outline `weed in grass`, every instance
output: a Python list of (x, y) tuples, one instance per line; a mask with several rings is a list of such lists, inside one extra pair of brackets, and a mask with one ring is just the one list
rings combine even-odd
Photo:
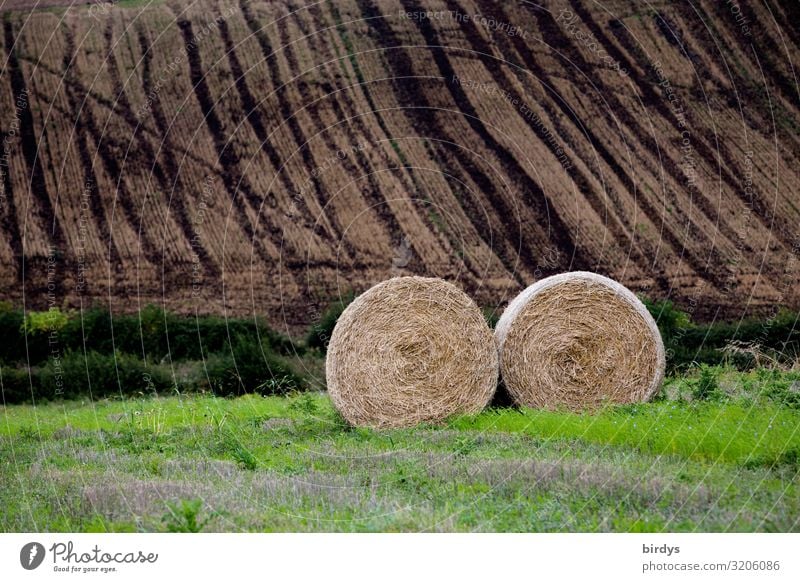
[(148, 431), (157, 436), (163, 434), (165, 427), (165, 414), (163, 410), (159, 409), (152, 409), (144, 411), (135, 411), (133, 415), (133, 426), (140, 431)]
[(784, 379), (778, 379), (770, 380), (766, 385), (763, 394), (778, 404), (795, 409), (800, 409), (800, 381)]
[[(126, 400), (7, 406), (0, 428), (0, 457), (9, 460), (0, 475), (0, 531), (151, 531), (232, 530), (251, 531), (634, 531), (797, 531), (799, 527), (798, 464), (800, 457), (800, 412), (781, 398), (799, 379), (796, 372), (740, 372), (727, 368), (715, 370), (720, 399), (676, 401), (680, 390), (690, 399), (700, 372), (671, 379), (665, 400), (602, 410), (592, 415), (540, 410), (502, 409), (450, 420), (446, 425), (387, 431), (352, 428), (339, 418), (327, 395), (315, 393), (293, 396), (223, 398), (197, 395)], [(199, 499), (204, 505), (184, 511), (179, 500)], [(176, 505), (162, 521), (166, 500)]]
[(218, 449), (221, 453), (229, 455), (240, 467), (249, 471), (255, 470), (258, 465), (258, 461), (251, 451), (240, 442), (239, 438), (230, 430), (227, 430), (218, 435)]
[(693, 396), (694, 400), (703, 401), (716, 400), (720, 399), (721, 395), (718, 384), (718, 378), (719, 372), (718, 368), (706, 365), (701, 363), (699, 370), (699, 375), (694, 381)]
[[(81, 529), (87, 533), (135, 533), (137, 529), (134, 523), (128, 522), (113, 522), (106, 519), (103, 516), (95, 515), (84, 523)], [(66, 527), (63, 531), (70, 531), (76, 529), (73, 527)]]
[(308, 416), (317, 416), (319, 412), (319, 408), (317, 403), (312, 394), (302, 394), (295, 397), (291, 402), (288, 410)]
[(27, 425), (24, 425), (20, 427), (18, 434), (21, 439), (28, 440), (35, 440), (39, 439), (39, 434), (37, 430)]
[(200, 521), (199, 517), (202, 509), (202, 500), (198, 498), (190, 500), (181, 500), (175, 503), (171, 502), (167, 503), (168, 512), (162, 518), (168, 532), (177, 533), (200, 533), (214, 516), (213, 512)]
[(247, 449), (240, 445), (238, 445), (230, 452), (235, 461), (244, 469), (252, 471), (256, 469), (258, 465), (256, 457)]
[(791, 472), (797, 473), (800, 469), (800, 448), (791, 448), (773, 456), (760, 456), (749, 460), (743, 465), (747, 468), (752, 469), (763, 467), (770, 469), (787, 469)]
[(326, 420), (329, 424), (331, 432), (350, 432), (354, 431), (354, 427), (350, 424), (338, 410), (331, 408), (326, 416)]
[(478, 448), (478, 442), (476, 438), (468, 436), (463, 436), (457, 438), (455, 442), (455, 450), (456, 454), (463, 457), (467, 456)]
[(163, 464), (162, 460), (157, 457), (153, 456), (149, 456), (142, 459), (142, 464), (147, 473), (153, 476), (163, 476)]
[(271, 378), (256, 387), (254, 391), (255, 393), (264, 395), (281, 394), (285, 394), (297, 389), (297, 380), (287, 375)]
[(203, 415), (211, 420), (211, 424), (216, 431), (221, 431), (225, 426), (230, 415), (228, 412), (219, 412), (214, 410), (207, 406), (206, 409), (206, 413)]

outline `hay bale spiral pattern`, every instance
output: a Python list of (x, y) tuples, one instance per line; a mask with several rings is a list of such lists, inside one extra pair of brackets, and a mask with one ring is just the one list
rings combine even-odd
[(594, 273), (572, 272), (546, 278), (529, 287), (510, 303), (497, 325), (495, 333), (500, 353), (501, 376), (510, 395), (519, 405), (552, 409), (593, 410), (607, 403), (629, 403), (648, 400), (658, 391), (663, 380), (665, 365), (664, 346), (656, 324), (646, 308), (632, 292), (617, 282)]
[(410, 426), (423, 422), (436, 422), (455, 414), (478, 412), (491, 400), (496, 387), (499, 367), (498, 356), (492, 333), (475, 303), (460, 289), (441, 279), (417, 277), (399, 277), (382, 282), (355, 299), (340, 316), (330, 340), (326, 361), (327, 387), (334, 404), (348, 422), (355, 425), (381, 428)]

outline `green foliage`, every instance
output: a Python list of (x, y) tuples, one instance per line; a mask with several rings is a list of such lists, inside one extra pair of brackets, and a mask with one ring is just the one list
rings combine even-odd
[(774, 461), (773, 465), (779, 467), (788, 467), (794, 470), (795, 474), (800, 468), (800, 448), (792, 448), (781, 453)]
[(762, 393), (773, 401), (779, 404), (800, 410), (800, 374), (782, 374), (780, 371), (772, 369), (760, 369), (756, 372), (759, 379), (764, 386)]
[(325, 351), (330, 340), (337, 321), (340, 316), (346, 308), (354, 299), (354, 294), (350, 293), (342, 297), (340, 300), (333, 303), (327, 308), (317, 322), (312, 325), (306, 339), (306, 346), (310, 348), (316, 348)]
[(501, 310), (497, 308), (485, 307), (482, 310), (484, 318), (491, 329), (494, 329), (496, 326), (501, 314)]
[(2, 393), (2, 400), (3, 404), (8, 404), (31, 401), (34, 396), (34, 391), (31, 384), (31, 378), (30, 371), (26, 368), (17, 368), (0, 366), (0, 390)]
[(270, 350), (269, 345), (263, 345), (245, 336), (236, 336), (231, 350), (226, 354), (217, 354), (206, 361), (206, 370), (208, 386), (215, 394), (226, 396), (255, 392), (261, 394), (284, 394), (301, 389), (303, 381), (300, 375), (296, 373), (286, 359), (276, 355)]
[(712, 367), (702, 363), (699, 368), (699, 372), (698, 377), (693, 380), (693, 390), (692, 394), (694, 399), (702, 401), (714, 400), (718, 400), (721, 396), (717, 379), (720, 371), (715, 367)]
[[(178, 389), (185, 391), (211, 390), (219, 394), (230, 395), (252, 392), (263, 394), (281, 394), (301, 389), (305, 383), (301, 374), (295, 373), (290, 357), (302, 356), (304, 349), (258, 320), (228, 319), (212, 316), (188, 317), (167, 313), (154, 306), (147, 306), (137, 314), (112, 316), (108, 310), (94, 309), (67, 314), (55, 309), (25, 314), (7, 303), (0, 304), (0, 336), (6, 339), (0, 343), (0, 385), (5, 402), (11, 403), (45, 399), (116, 396), (162, 393)], [(176, 368), (180, 373), (173, 381), (172, 374)]]
[(231, 452), (234, 459), (242, 468), (252, 471), (256, 469), (258, 465), (256, 457), (246, 448), (241, 445), (238, 442), (237, 445)]
[[(672, 373), (687, 369), (698, 364), (717, 365), (727, 363), (741, 370), (752, 369), (761, 363), (753, 354), (761, 352), (769, 355), (769, 359), (781, 363), (790, 363), (800, 358), (800, 326), (798, 322), (799, 314), (784, 310), (769, 319), (756, 319), (732, 322), (715, 322), (711, 324), (694, 324), (688, 316), (669, 300), (657, 301), (641, 298), (656, 321), (663, 339), (667, 356), (667, 369)], [(736, 343), (752, 346), (750, 353), (746, 350), (731, 354), (728, 347)]]
[(665, 344), (669, 344), (681, 331), (690, 326), (690, 319), (688, 315), (675, 306), (673, 302), (669, 300), (653, 301), (642, 296), (642, 300), (650, 313), (656, 321)]
[(236, 428), (232, 427), (223, 429), (221, 427), (217, 429), (218, 440), (215, 448), (217, 452), (230, 457), (235, 461), (240, 468), (251, 471), (255, 470), (258, 466), (258, 461), (251, 451), (245, 446), (241, 442), (236, 433)]
[(107, 355), (91, 351), (85, 354), (78, 352), (67, 352), (63, 357), (50, 359), (37, 373), (38, 394), (39, 398), (54, 399), (88, 397), (99, 398), (126, 394), (147, 395), (168, 392), (173, 385), (170, 375), (161, 367), (149, 366), (134, 356), (119, 353)]
[(337, 409), (329, 407), (323, 417), (323, 418), (328, 424), (330, 432), (337, 433), (352, 432), (356, 430), (354, 426), (349, 423)]
[[(674, 399), (678, 383), (689, 392), (700, 371), (673, 379), (664, 401), (603, 409), (593, 414), (517, 409), (489, 410), (435, 427), (427, 426), (394, 430), (338, 429), (334, 407), (324, 394), (307, 393), (282, 397), (246, 396), (234, 399), (203, 395), (10, 406), (0, 429), (0, 454), (23, 467), (42, 464), (41, 471), (18, 471), (0, 490), (0, 528), (4, 531), (27, 531), (38, 528), (53, 531), (205, 531), (222, 528), (231, 531), (416, 531), (438, 529), (461, 531), (796, 531), (800, 452), (799, 411), (776, 401), (767, 392), (791, 387), (800, 373), (764, 370), (742, 373), (729, 368), (715, 370), (717, 384), (726, 399), (688, 402)], [(96, 483), (105, 503), (120, 498), (111, 517), (98, 518), (97, 508), (85, 503), (63, 503), (81, 492), (87, 482)], [(36, 489), (42, 472), (57, 469), (60, 475), (49, 487)], [(150, 492), (191, 500), (166, 507)], [(226, 517), (220, 521), (195, 499), (201, 495)]]
[(177, 503), (167, 502), (168, 511), (162, 518), (168, 532), (177, 533), (200, 533), (214, 516), (213, 513), (204, 519), (200, 520), (200, 514), (202, 510), (202, 499), (194, 499), (190, 500), (181, 500)]
[(770, 469), (779, 469), (788, 468), (791, 473), (797, 474), (800, 469), (800, 448), (790, 448), (774, 456), (770, 455), (762, 456), (756, 456), (746, 461), (743, 465), (749, 469), (755, 469), (763, 467)]
[(170, 391), (173, 386), (171, 375), (161, 366), (148, 366), (140, 360), (127, 354), (116, 354), (106, 355), (95, 352), (82, 353), (69, 351), (61, 356), (55, 355), (37, 369), (0, 367), (0, 383), (4, 402), (8, 404), (31, 401), (54, 400), (88, 397), (97, 398), (125, 395), (151, 395)]
[(467, 456), (478, 448), (478, 442), (475, 437), (465, 436), (456, 438), (454, 449), (456, 453), (461, 456)]
[(318, 399), (311, 394), (302, 394), (292, 400), (292, 401), (289, 405), (289, 410), (308, 416), (318, 416), (320, 412), (319, 409)]
[(29, 335), (35, 335), (39, 334), (43, 335), (62, 330), (68, 324), (69, 320), (68, 315), (62, 312), (56, 307), (52, 307), (46, 311), (39, 312), (35, 311), (28, 312), (25, 317), (22, 327), (22, 331)]
[[(0, 333), (6, 340), (0, 346), (0, 363), (23, 363), (32, 367), (48, 359), (54, 346), (50, 344), (47, 332), (57, 328), (58, 338), (57, 348), (66, 351), (95, 351), (102, 354), (125, 353), (156, 362), (199, 361), (212, 354), (230, 351), (230, 338), (245, 337), (256, 343), (268, 344), (275, 353), (282, 355), (302, 355), (302, 347), (294, 345), (290, 339), (269, 328), (262, 320), (228, 319), (215, 316), (190, 317), (167, 313), (154, 306), (147, 306), (137, 314), (112, 315), (109, 311), (95, 308), (79, 313), (65, 314), (56, 309), (43, 312), (32, 312), (24, 315), (21, 310), (0, 309)], [(26, 348), (25, 330), (29, 330)]]

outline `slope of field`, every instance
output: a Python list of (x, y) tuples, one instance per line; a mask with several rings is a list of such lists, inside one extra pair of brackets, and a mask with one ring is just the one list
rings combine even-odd
[[(715, 399), (690, 402), (694, 377), (670, 380), (663, 401), (608, 409), (596, 415), (501, 409), (450, 421), (447, 425), (381, 432), (347, 427), (334, 413), (327, 396), (214, 398), (195, 396), (6, 407), (0, 431), (0, 528), (4, 531), (188, 531), (199, 528), (223, 531), (799, 531), (800, 442), (798, 398), (787, 386), (798, 382), (799, 374), (760, 370), (746, 374), (725, 372)], [(780, 390), (792, 399), (775, 398)]]
[(1, 205), (0, 296), (29, 306), (110, 303), (114, 309), (132, 310), (146, 303), (161, 303), (173, 310), (267, 314), (277, 326), (295, 329), (314, 320), (331, 298), (393, 275), (412, 273), (441, 276), (459, 282), (484, 305), (498, 306), (537, 277), (568, 269), (595, 269), (653, 297), (671, 297), (699, 317), (769, 311), (774, 305), (800, 306), (799, 96), (794, 68), (800, 36), (790, 24), (800, 15), (794, 1), (721, 3), (709, 0), (691, 3), (569, 0), (541, 3), (459, 0), (223, 1), (110, 3), (21, 13), (19, 0), (4, 6), (0, 48)]

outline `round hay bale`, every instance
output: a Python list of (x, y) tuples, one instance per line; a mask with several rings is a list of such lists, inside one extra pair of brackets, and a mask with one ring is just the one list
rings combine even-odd
[(376, 285), (355, 299), (341, 315), (332, 334), (326, 358), (327, 387), (335, 406), (350, 424), (380, 428), (411, 426), (423, 422), (436, 422), (455, 414), (477, 412), (484, 408), (495, 392), (498, 375), (498, 356), (492, 333), (475, 303), (459, 288), (441, 279), (414, 276), (394, 278)]
[(510, 303), (497, 324), (495, 333), (500, 354), (501, 376), (510, 395), (518, 405), (551, 409), (594, 410), (606, 403), (630, 403), (648, 400), (657, 392), (663, 380), (665, 368), (664, 346), (656, 324), (644, 305), (633, 293), (618, 282), (594, 273), (570, 272), (546, 278), (528, 287)]

